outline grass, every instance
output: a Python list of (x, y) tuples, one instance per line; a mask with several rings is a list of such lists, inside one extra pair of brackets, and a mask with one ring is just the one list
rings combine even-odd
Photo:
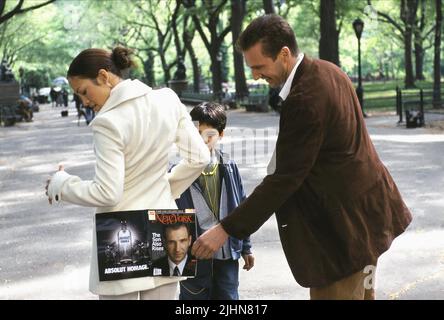
[[(428, 109), (432, 108), (432, 94), (433, 82), (429, 81), (418, 81), (414, 84), (418, 87), (414, 89), (403, 89), (404, 85), (403, 80), (392, 80), (394, 81), (378, 82), (363, 82), (364, 96), (364, 110), (367, 112), (379, 112), (396, 111), (396, 88), (398, 85), (401, 89), (403, 94), (403, 101), (419, 100), (419, 90), (423, 89), (424, 94), (425, 108)], [(444, 91), (444, 82), (442, 85)]]

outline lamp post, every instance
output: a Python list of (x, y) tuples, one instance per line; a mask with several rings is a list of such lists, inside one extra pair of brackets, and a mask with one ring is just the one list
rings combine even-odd
[(364, 112), (363, 95), (362, 79), (361, 66), (361, 48), (360, 41), (364, 26), (364, 22), (361, 19), (357, 18), (353, 23), (353, 27), (357, 38), (358, 40), (358, 87), (356, 88), (356, 92), (361, 108), (364, 117), (367, 117), (366, 113)]
[(20, 85), (20, 94), (24, 94), (24, 89), (23, 87), (24, 83), (23, 81), (24, 71), (23, 67), (20, 67), (18, 71), (19, 71)]

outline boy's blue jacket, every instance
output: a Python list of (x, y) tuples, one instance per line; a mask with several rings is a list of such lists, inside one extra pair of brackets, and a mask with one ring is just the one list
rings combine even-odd
[[(219, 151), (215, 151), (220, 161), (219, 168), (221, 177), (226, 187), (227, 196), (226, 198), (228, 202), (227, 205), (228, 212), (231, 212), (246, 198), (242, 183), (241, 177), (237, 166), (235, 162), (231, 160), (224, 161), (225, 155)], [(251, 254), (251, 242), (249, 237), (243, 240), (238, 239), (230, 236), (228, 240), (231, 251), (232, 257), (235, 261), (240, 258), (242, 254)], [(176, 199), (176, 203), (179, 209), (194, 209), (194, 206), (189, 187), (181, 196), (179, 199)], [(201, 189), (197, 179), (192, 183), (196, 188)], [(198, 225), (198, 234), (200, 235), (202, 232)], [(225, 218), (222, 215), (220, 219)]]

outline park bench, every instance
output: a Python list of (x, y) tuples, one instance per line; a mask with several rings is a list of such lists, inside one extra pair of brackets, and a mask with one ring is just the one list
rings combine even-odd
[(247, 112), (268, 112), (269, 110), (269, 98), (268, 93), (260, 92), (256, 93), (252, 92), (254, 93), (251, 93), (247, 96), (241, 99), (239, 102), (240, 105), (245, 107)]
[(211, 93), (206, 93), (187, 91), (183, 91), (180, 96), (181, 101), (185, 103), (191, 104), (193, 105), (203, 103), (201, 102), (212, 101), (213, 99), (213, 94)]
[[(237, 100), (238, 104), (245, 107), (247, 112), (265, 112), (269, 111), (268, 101), (269, 99), (268, 93), (262, 92), (252, 92), (247, 96), (243, 98)], [(180, 98), (184, 103), (188, 103), (193, 105), (208, 101), (214, 101), (215, 99), (213, 93), (199, 93), (188, 91), (183, 91), (180, 96)], [(222, 103), (229, 105), (233, 101), (228, 101), (227, 99), (223, 99)]]

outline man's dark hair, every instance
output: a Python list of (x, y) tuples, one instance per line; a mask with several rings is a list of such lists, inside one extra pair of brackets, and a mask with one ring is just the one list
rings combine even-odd
[(222, 133), (226, 126), (227, 119), (225, 109), (221, 104), (213, 102), (205, 102), (195, 107), (191, 110), (190, 115), (193, 121), (199, 121), (200, 124), (206, 124), (218, 130), (219, 133)]
[(274, 14), (267, 14), (253, 20), (241, 34), (238, 39), (236, 45), (236, 49), (240, 52), (248, 50), (259, 42), (262, 42), (262, 53), (266, 56), (271, 57), (274, 61), (283, 47), (286, 46), (290, 49), (292, 55), (296, 56), (299, 51), (295, 35), (291, 27), (286, 20), (284, 20), (281, 16)]
[(179, 223), (168, 224), (164, 226), (163, 232), (163, 236), (165, 240), (167, 240), (166, 233), (167, 235), (167, 230), (177, 230), (183, 227), (185, 227), (187, 231), (188, 235), (188, 237), (192, 235), (191, 232), (190, 228), (188, 224), (181, 222), (177, 222)]

